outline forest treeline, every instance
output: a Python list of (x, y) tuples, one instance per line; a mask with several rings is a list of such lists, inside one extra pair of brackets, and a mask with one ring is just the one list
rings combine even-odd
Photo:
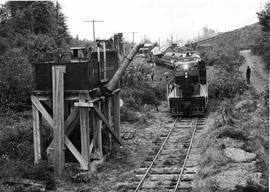
[(41, 53), (61, 51), (69, 49), (70, 45), (77, 45), (81, 43), (79, 39), (73, 39), (69, 33), (65, 17), (58, 2), (55, 3), (51, 1), (9, 1), (0, 6), (0, 91), (0, 112), (11, 110), (21, 111), (29, 108), (30, 96), (32, 88), (32, 67), (31, 62), (39, 57)]

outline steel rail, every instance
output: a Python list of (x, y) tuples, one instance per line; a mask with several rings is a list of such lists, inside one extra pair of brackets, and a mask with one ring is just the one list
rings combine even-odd
[(192, 145), (196, 131), (197, 130), (198, 118), (195, 119), (195, 124), (194, 129), (192, 135), (192, 136), (188, 150), (186, 154), (186, 155), (181, 171), (178, 177), (178, 180), (176, 185), (173, 191), (174, 192), (176, 192), (181, 181), (181, 180), (185, 166), (190, 153), (190, 151), (192, 147)]
[(159, 150), (154, 159), (148, 168), (142, 179), (140, 181), (138, 185), (135, 190), (135, 192), (138, 192), (144, 181), (151, 169), (154, 163), (158, 157), (162, 150), (164, 146), (171, 134), (174, 128), (176, 123), (178, 120), (178, 118), (175, 119), (177, 120), (175, 120), (173, 125), (171, 129), (166, 137), (166, 138), (163, 143)]

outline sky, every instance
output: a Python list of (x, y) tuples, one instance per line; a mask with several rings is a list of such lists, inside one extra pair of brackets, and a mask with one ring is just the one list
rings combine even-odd
[(80, 39), (84, 39), (93, 40), (92, 23), (83, 22), (89, 20), (103, 20), (104, 22), (95, 23), (95, 34), (97, 38), (108, 38), (112, 36), (116, 33), (122, 32), (126, 40), (130, 41), (134, 40), (131, 32), (135, 32), (134, 37), (135, 42), (140, 42), (145, 36), (156, 43), (159, 39), (162, 42), (171, 37), (175, 40), (183, 39), (188, 40), (197, 36), (205, 25), (212, 29), (222, 32), (233, 30), (259, 21), (255, 12), (259, 11), (267, 0), (75, 0), (58, 0), (62, 7), (62, 10), (66, 17), (70, 33), (75, 38), (77, 34)]
[(164, 41), (172, 36), (173, 40), (185, 39), (186, 40), (195, 37), (200, 33), (202, 28), (207, 25), (210, 28), (222, 32), (233, 30), (259, 21), (256, 14), (262, 7), (267, 0), (89, 0), (78, 0), (74, 1), (62, 0), (58, 0), (62, 7), (63, 11), (66, 16), (71, 35), (74, 36), (78, 35), (80, 39), (85, 39), (93, 40), (92, 23), (83, 22), (86, 20), (103, 20), (104, 22), (95, 23), (95, 33), (97, 38), (109, 38), (115, 33), (122, 32), (126, 40), (133, 41), (133, 34), (129, 32), (135, 32), (134, 37), (135, 42), (141, 41), (145, 36), (153, 41)]

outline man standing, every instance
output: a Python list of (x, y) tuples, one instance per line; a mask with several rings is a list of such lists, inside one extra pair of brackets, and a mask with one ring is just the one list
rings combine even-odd
[(166, 76), (166, 81), (168, 81), (169, 75), (170, 74), (166, 71), (164, 74), (165, 78)]
[(247, 66), (246, 74), (246, 78), (247, 84), (250, 84), (250, 78), (251, 70), (249, 66)]
[(151, 79), (153, 83), (154, 77), (154, 71), (152, 71), (151, 75)]

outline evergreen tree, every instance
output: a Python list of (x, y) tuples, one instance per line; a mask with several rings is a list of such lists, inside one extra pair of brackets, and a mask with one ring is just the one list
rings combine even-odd
[(61, 5), (60, 5), (57, 0), (55, 7), (56, 17), (56, 22), (57, 26), (56, 31), (56, 42), (59, 46), (60, 45), (63, 43), (63, 39), (66, 43), (69, 43), (71, 38), (68, 32), (68, 27), (66, 23), (66, 19), (64, 15), (61, 11)]

